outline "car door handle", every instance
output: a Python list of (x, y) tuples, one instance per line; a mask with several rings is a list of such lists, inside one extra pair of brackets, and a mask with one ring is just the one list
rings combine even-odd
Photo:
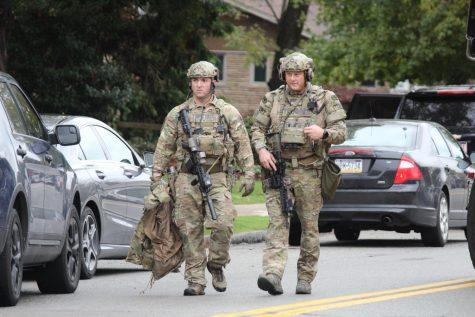
[(133, 174), (131, 172), (127, 171), (125, 171), (124, 174), (126, 177), (131, 178), (133, 177)]
[(96, 169), (96, 173), (98, 177), (98, 178), (103, 179), (104, 179), (106, 175), (101, 171), (97, 170)]
[(45, 157), (45, 159), (47, 163), (51, 163), (53, 160), (53, 156), (49, 154), (46, 154)]
[(27, 152), (28, 151), (24, 150), (21, 146), (19, 146), (16, 151), (17, 154), (23, 158), (26, 156)]

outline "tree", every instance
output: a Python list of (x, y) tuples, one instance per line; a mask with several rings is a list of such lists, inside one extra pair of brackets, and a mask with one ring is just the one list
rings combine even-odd
[(9, 24), (12, 20), (13, 15), (12, 14), (12, 5), (11, 0), (0, 0), (0, 71), (6, 71), (7, 63), (8, 59), (7, 48), (7, 34), (8, 30), (7, 28)]
[(30, 1), (16, 0), (13, 4), (13, 16), (8, 44), (8, 70), (26, 89), (41, 112), (89, 115), (110, 123), (121, 120), (160, 122), (171, 107), (183, 101), (187, 93), (186, 68), (193, 62), (208, 58), (210, 54), (203, 43), (203, 37), (208, 34), (221, 34), (227, 27), (218, 18), (225, 10), (225, 6), (218, 0), (199, 1), (193, 0), (168, 1), (164, 0), (105, 0), (101, 1), (53, 0)]
[(277, 47), (274, 54), (274, 59), (272, 69), (272, 75), (268, 83), (270, 90), (274, 90), (280, 85), (281, 81), (278, 74), (279, 59), (290, 50), (295, 50), (299, 45), (303, 28), (306, 20), (309, 6), (311, 0), (283, 0), (282, 5), (281, 16), (279, 19), (277, 16), (269, 1), (266, 1), (274, 13), (274, 15), (278, 22), (278, 31), (276, 43)]
[(319, 16), (327, 28), (326, 34), (312, 39), (305, 49), (315, 60), (319, 81), (342, 84), (376, 80), (393, 84), (406, 79), (423, 84), (446, 83), (454, 84), (465, 83), (474, 76), (475, 66), (465, 58), (465, 24), (468, 6), (466, 0), (365, 0), (355, 1), (333, 0), (318, 0), (321, 9)]

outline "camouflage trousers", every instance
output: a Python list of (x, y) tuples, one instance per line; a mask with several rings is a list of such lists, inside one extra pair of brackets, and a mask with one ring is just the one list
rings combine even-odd
[[(181, 238), (183, 242), (183, 246), (185, 261), (185, 279), (189, 282), (200, 284), (206, 286), (205, 271), (207, 262), (217, 266), (224, 266), (230, 262), (229, 254), (230, 242), (233, 231), (233, 224), (236, 213), (232, 203), (231, 193), (226, 185), (226, 173), (217, 173), (211, 174), (212, 187), (209, 195), (212, 199), (217, 216), (217, 220), (212, 221), (206, 202), (206, 214), (203, 216), (203, 203), (199, 185), (194, 186), (190, 184), (197, 176), (185, 173), (180, 173), (175, 181), (176, 195), (176, 200), (174, 214), (174, 221), (179, 229)], [(211, 229), (208, 256), (206, 254), (206, 249), (204, 241), (204, 227)]]
[[(300, 251), (300, 255), (297, 264), (298, 274), (298, 278), (310, 282), (314, 280), (316, 273), (316, 267), (320, 252), (320, 246), (318, 226), (318, 217), (322, 206), (321, 187), (321, 172), (313, 169), (286, 169), (286, 176), (290, 182), (292, 189), (289, 193), (289, 197), (293, 197), (296, 211), (301, 223), (302, 231)], [(273, 273), (282, 278), (287, 260), (287, 252), (289, 233), (289, 228), (288, 219), (282, 213), (280, 204), (279, 193), (278, 189), (266, 189), (266, 205), (269, 216), (269, 225), (267, 231), (266, 243), (263, 256), (263, 270), (265, 274)]]

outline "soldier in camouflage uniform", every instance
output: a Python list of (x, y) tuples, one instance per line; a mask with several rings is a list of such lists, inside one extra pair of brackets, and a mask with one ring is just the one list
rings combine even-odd
[[(249, 138), (241, 116), (235, 107), (214, 95), (215, 82), (218, 76), (218, 69), (210, 62), (202, 61), (191, 65), (187, 74), (193, 95), (187, 101), (171, 110), (166, 118), (156, 147), (152, 172), (152, 188), (151, 205), (168, 198), (168, 184), (162, 177), (173, 156), (177, 160), (177, 174), (174, 186), (176, 193), (174, 220), (179, 229), (184, 245), (185, 267), (185, 278), (189, 283), (183, 295), (203, 295), (206, 286), (205, 267), (212, 273), (212, 285), (218, 292), (225, 292), (227, 285), (222, 268), (230, 261), (229, 250), (235, 214), (226, 173), (233, 157), (245, 173), (241, 181), (240, 191), (244, 189), (243, 197), (249, 195), (254, 187), (253, 157)], [(189, 118), (194, 137), (197, 139), (201, 150), (206, 154), (204, 169), (210, 173), (212, 185), (209, 195), (212, 199), (217, 215), (217, 220), (212, 220), (208, 210), (203, 214), (205, 206), (198, 186), (190, 184), (197, 178), (189, 167), (189, 153), (181, 147), (183, 142), (188, 143), (179, 118), (179, 110), (189, 108)], [(208, 257), (206, 253), (204, 239), (204, 225), (211, 230)]]
[[(322, 204), (321, 187), (322, 165), (330, 145), (342, 143), (346, 137), (345, 112), (335, 94), (318, 86), (311, 86), (314, 65), (312, 60), (303, 54), (297, 52), (280, 59), (279, 75), (286, 84), (265, 95), (255, 112), (251, 138), (265, 175), (269, 175), (271, 170), (276, 170), (276, 160), (271, 153), (272, 145), (266, 135), (280, 132), (282, 154), (286, 167), (286, 186), (295, 202), (295, 209), (301, 223), (302, 231), (300, 253), (297, 265), (298, 271), (296, 294), (311, 294), (311, 283), (315, 277), (320, 248), (319, 242), (318, 217)], [(278, 189), (269, 188), (269, 182), (264, 179), (264, 187), (266, 195), (266, 204), (269, 216), (269, 223), (263, 259), (263, 272), (258, 279), (258, 287), (275, 296), (283, 293), (281, 282), (287, 259), (287, 250), (289, 234), (289, 219), (282, 213)]]

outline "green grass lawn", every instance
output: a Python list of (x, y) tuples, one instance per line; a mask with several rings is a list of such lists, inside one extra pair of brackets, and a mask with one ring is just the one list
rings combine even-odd
[(239, 216), (235, 219), (234, 228), (234, 233), (245, 232), (264, 230), (267, 228), (269, 220), (268, 216), (261, 216), (253, 215), (251, 216)]
[[(258, 216), (255, 215), (251, 216), (239, 216), (235, 219), (234, 226), (234, 233), (257, 231), (258, 231), (267, 229), (268, 223), (268, 216)], [(207, 229), (205, 231), (205, 235), (209, 235), (211, 230)]]
[(238, 180), (235, 185), (231, 190), (233, 203), (236, 204), (254, 204), (265, 203), (265, 198), (264, 194), (262, 190), (262, 181), (258, 180), (255, 183), (255, 187), (253, 193), (250, 195), (246, 197), (241, 197), (242, 193), (243, 192), (239, 193), (238, 191), (240, 183)]

